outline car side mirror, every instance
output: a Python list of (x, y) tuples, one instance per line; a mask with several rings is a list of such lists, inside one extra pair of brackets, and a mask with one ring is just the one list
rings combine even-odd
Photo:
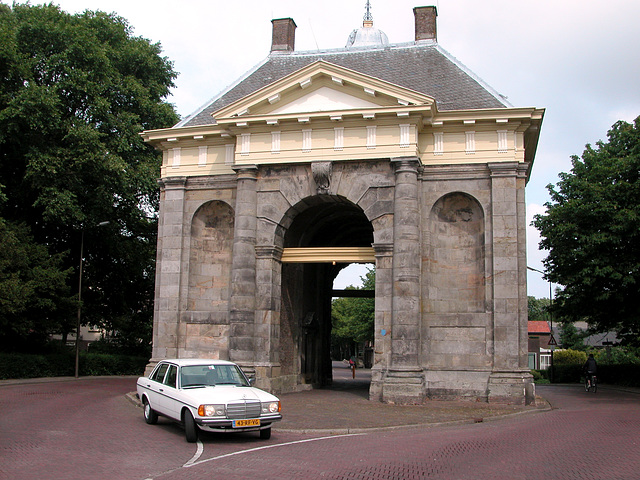
[(249, 381), (250, 386), (254, 386), (255, 382), (255, 377), (251, 377), (250, 376)]

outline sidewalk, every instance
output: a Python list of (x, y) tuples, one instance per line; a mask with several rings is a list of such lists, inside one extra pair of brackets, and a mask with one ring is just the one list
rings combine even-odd
[(368, 394), (371, 372), (366, 369), (358, 369), (354, 380), (348, 366), (334, 362), (334, 376), (333, 385), (329, 388), (280, 395), (282, 406), (283, 420), (274, 426), (274, 431), (294, 431), (302, 433), (319, 433), (334, 434), (359, 433), (374, 430), (388, 430), (413, 426), (420, 427), (454, 424), (477, 423), (510, 415), (515, 415), (549, 410), (550, 406), (544, 399), (537, 397), (535, 406), (519, 406), (467, 401), (442, 401), (430, 400), (421, 405), (409, 406), (392, 405), (369, 401)]

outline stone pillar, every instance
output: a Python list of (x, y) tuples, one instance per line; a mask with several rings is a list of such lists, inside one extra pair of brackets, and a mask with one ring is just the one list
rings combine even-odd
[(186, 177), (171, 177), (160, 180), (160, 212), (158, 230), (154, 312), (153, 331), (153, 348), (152, 357), (147, 368), (147, 375), (160, 359), (178, 357), (180, 309), (181, 273), (183, 269), (183, 241), (185, 234), (184, 214)]
[(493, 321), (493, 370), (489, 379), (489, 401), (516, 403), (532, 402), (534, 397), (532, 378), (526, 366), (527, 338), (523, 333), (526, 328), (527, 319), (523, 305), (526, 301), (526, 253), (524, 197), (524, 186), (523, 171), (516, 162), (489, 164), (491, 175), (491, 212), (493, 229), (492, 233)]
[(390, 363), (392, 322), (392, 295), (393, 287), (392, 274), (393, 244), (373, 244), (376, 259), (375, 270), (375, 316), (374, 339), (374, 361), (372, 369), (372, 376), (369, 396), (371, 400), (382, 401), (383, 381)]
[(255, 335), (255, 352), (256, 386), (271, 391), (281, 391), (283, 387), (281, 377), (280, 359), (279, 355), (280, 347), (280, 311), (281, 303), (282, 249), (274, 246), (257, 246), (256, 251), (256, 285), (257, 289), (256, 302)]
[(383, 401), (393, 403), (423, 403), (425, 396), (424, 373), (419, 363), (421, 306), (420, 297), (420, 221), (418, 199), (418, 168), (421, 161), (416, 157), (401, 157), (392, 159), (395, 166), (394, 214), (392, 277), (393, 284), (392, 293), (392, 318), (390, 363), (383, 387)]
[(231, 278), (229, 308), (230, 336), (229, 351), (230, 359), (243, 367), (248, 374), (253, 373), (255, 355), (256, 281), (256, 256), (257, 198), (256, 186), (257, 180), (257, 166), (240, 166), (235, 168), (237, 175), (237, 184), (235, 218), (235, 231), (231, 269)]

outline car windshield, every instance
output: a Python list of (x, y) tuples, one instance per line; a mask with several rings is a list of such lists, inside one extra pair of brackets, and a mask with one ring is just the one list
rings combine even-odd
[(237, 365), (220, 365), (208, 364), (206, 365), (183, 366), (181, 369), (181, 382), (182, 388), (189, 388), (222, 385), (232, 385), (245, 387), (249, 385), (248, 381)]

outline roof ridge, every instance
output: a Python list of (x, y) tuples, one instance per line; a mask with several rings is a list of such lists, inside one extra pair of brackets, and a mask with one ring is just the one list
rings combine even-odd
[(506, 96), (502, 95), (463, 63), (449, 52), (438, 44), (435, 44), (436, 49), (470, 77), (483, 87), (485, 90), (506, 107), (512, 108), (515, 106), (509, 102)]
[(261, 67), (270, 60), (270, 56), (263, 59), (253, 67), (247, 71), (232, 83), (223, 88), (219, 93), (210, 99), (189, 115), (176, 124), (171, 128), (179, 128), (184, 126), (200, 114), (212, 104), (234, 88), (243, 81), (258, 70)]
[(432, 47), (437, 45), (437, 42), (433, 41), (412, 41), (410, 42), (402, 42), (371, 46), (371, 45), (360, 47), (352, 47), (348, 48), (344, 47), (330, 48), (301, 51), (275, 51), (270, 53), (269, 58), (280, 57), (280, 58), (293, 57), (315, 56), (325, 54), (337, 54), (342, 53), (346, 54), (353, 53), (360, 53), (369, 51), (398, 49), (402, 48), (421, 47)]

